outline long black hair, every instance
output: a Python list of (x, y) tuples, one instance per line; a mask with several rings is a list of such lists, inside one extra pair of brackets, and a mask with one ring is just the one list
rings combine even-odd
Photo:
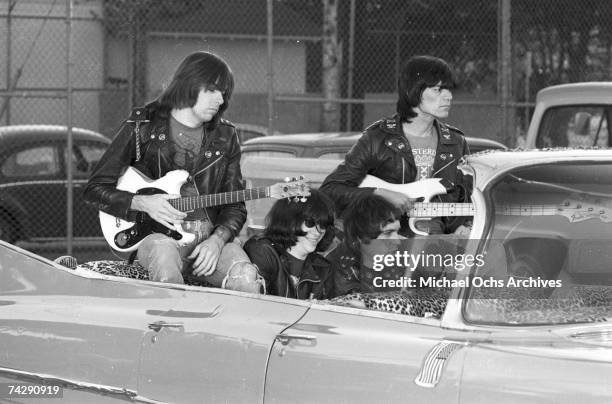
[(187, 55), (177, 68), (168, 87), (163, 91), (156, 101), (160, 109), (169, 111), (174, 108), (187, 108), (195, 106), (200, 90), (208, 88), (217, 88), (223, 93), (223, 103), (209, 125), (215, 127), (223, 113), (228, 107), (234, 87), (234, 81), (233, 74), (228, 64), (218, 56), (212, 53), (203, 51), (198, 51)]
[(367, 244), (372, 240), (376, 239), (382, 232), (382, 227), (397, 220), (399, 220), (402, 214), (401, 210), (383, 197), (375, 194), (370, 194), (358, 198), (351, 202), (343, 214), (343, 226), (346, 245), (355, 252), (358, 253), (362, 244)]
[(266, 216), (266, 227), (263, 235), (268, 238), (278, 246), (283, 251), (296, 245), (298, 237), (306, 235), (302, 228), (302, 224), (315, 225), (321, 229), (326, 231), (324, 236), (317, 246), (317, 251), (324, 251), (330, 244), (335, 234), (333, 230), (334, 226), (334, 206), (332, 201), (327, 195), (316, 189), (311, 189), (310, 195), (305, 202), (296, 202), (292, 200), (282, 199), (276, 201)]
[(435, 87), (439, 82), (442, 88), (454, 89), (456, 86), (454, 75), (448, 63), (442, 59), (431, 56), (414, 56), (407, 61), (402, 67), (398, 81), (398, 100), (396, 104), (397, 112), (402, 122), (411, 122), (411, 119), (417, 116), (413, 109), (420, 104), (423, 91), (428, 87)]

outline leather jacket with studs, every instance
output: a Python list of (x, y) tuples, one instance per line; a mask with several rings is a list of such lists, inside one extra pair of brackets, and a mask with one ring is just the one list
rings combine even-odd
[[(340, 215), (352, 200), (374, 192), (375, 188), (357, 188), (368, 173), (390, 183), (397, 184), (414, 182), (417, 176), (417, 169), (410, 143), (404, 135), (399, 117), (395, 115), (375, 122), (366, 129), (358, 141), (347, 154), (344, 161), (324, 180), (320, 190), (327, 193), (335, 202)], [(468, 202), (472, 186), (466, 182), (457, 167), (461, 157), (470, 152), (462, 132), (458, 129), (436, 120), (434, 124), (438, 135), (438, 143), (433, 168), (434, 177), (447, 179), (455, 187), (451, 193), (436, 197), (433, 201), (446, 202)], [(438, 229), (434, 233), (450, 233), (469, 218), (447, 218), (432, 219), (431, 224)], [(407, 225), (405, 214), (401, 221), (402, 225), (401, 234), (408, 235), (412, 234)]]
[[(85, 200), (100, 210), (123, 219), (133, 218), (133, 211), (129, 209), (134, 193), (116, 189), (118, 179), (130, 165), (152, 179), (159, 179), (171, 170), (184, 169), (176, 165), (171, 157), (173, 145), (169, 138), (169, 110), (163, 110), (154, 102), (142, 108), (135, 108), (129, 118), (123, 123), (111, 144), (95, 168), (84, 192)], [(221, 119), (213, 124), (204, 124), (203, 143), (193, 169), (188, 179), (194, 183), (199, 195), (219, 193), (242, 190), (244, 186), (240, 166), (240, 147), (235, 128), (230, 122)], [(205, 209), (214, 227), (223, 226), (231, 232), (232, 238), (238, 235), (245, 222), (247, 213), (244, 202), (236, 202)], [(138, 142), (135, 132), (137, 126), (139, 131)]]

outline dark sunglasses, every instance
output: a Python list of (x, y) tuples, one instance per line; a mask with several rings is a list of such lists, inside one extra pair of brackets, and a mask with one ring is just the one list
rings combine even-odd
[(304, 225), (308, 228), (312, 228), (316, 226), (318, 231), (321, 232), (325, 231), (326, 229), (332, 225), (332, 223), (328, 220), (323, 220), (317, 221), (313, 218), (307, 216), (304, 220)]

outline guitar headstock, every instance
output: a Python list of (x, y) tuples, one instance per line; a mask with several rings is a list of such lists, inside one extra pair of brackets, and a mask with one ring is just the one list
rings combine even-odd
[(610, 205), (610, 202), (599, 197), (593, 197), (592, 195), (584, 194), (577, 195), (573, 194), (570, 198), (566, 199), (561, 205), (558, 210), (558, 214), (565, 216), (572, 223), (587, 220), (595, 217), (605, 223), (612, 222), (612, 213)]
[(291, 198), (296, 202), (300, 201), (305, 202), (307, 197), (310, 196), (310, 187), (307, 180), (300, 176), (300, 178), (285, 179), (285, 182), (277, 183), (269, 187), (270, 191), (270, 197), (278, 199)]

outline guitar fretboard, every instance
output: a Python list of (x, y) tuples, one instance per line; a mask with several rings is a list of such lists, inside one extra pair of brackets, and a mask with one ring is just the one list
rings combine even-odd
[(571, 208), (563, 208), (558, 205), (540, 205), (537, 204), (533, 205), (503, 205), (495, 208), (496, 214), (511, 216), (544, 216), (557, 215), (561, 214), (565, 210), (571, 210)]
[[(408, 211), (408, 216), (413, 217), (429, 217), (452, 216), (472, 216), (476, 213), (472, 203), (464, 203), (422, 202), (420, 203), (415, 203), (412, 208)], [(495, 214), (511, 216), (538, 216), (559, 215), (568, 214), (572, 209), (580, 211), (580, 207), (563, 207), (559, 205), (518, 205), (504, 205), (495, 207)]]
[(475, 212), (474, 207), (472, 203), (455, 203), (433, 202), (419, 202), (414, 204), (412, 208), (408, 212), (408, 216), (413, 217), (428, 217), (451, 216), (473, 216)]
[(185, 212), (191, 211), (195, 209), (234, 203), (257, 199), (266, 198), (270, 197), (270, 187), (259, 187), (244, 190), (221, 193), (196, 196), (183, 197), (169, 200), (169, 203), (178, 210)]

